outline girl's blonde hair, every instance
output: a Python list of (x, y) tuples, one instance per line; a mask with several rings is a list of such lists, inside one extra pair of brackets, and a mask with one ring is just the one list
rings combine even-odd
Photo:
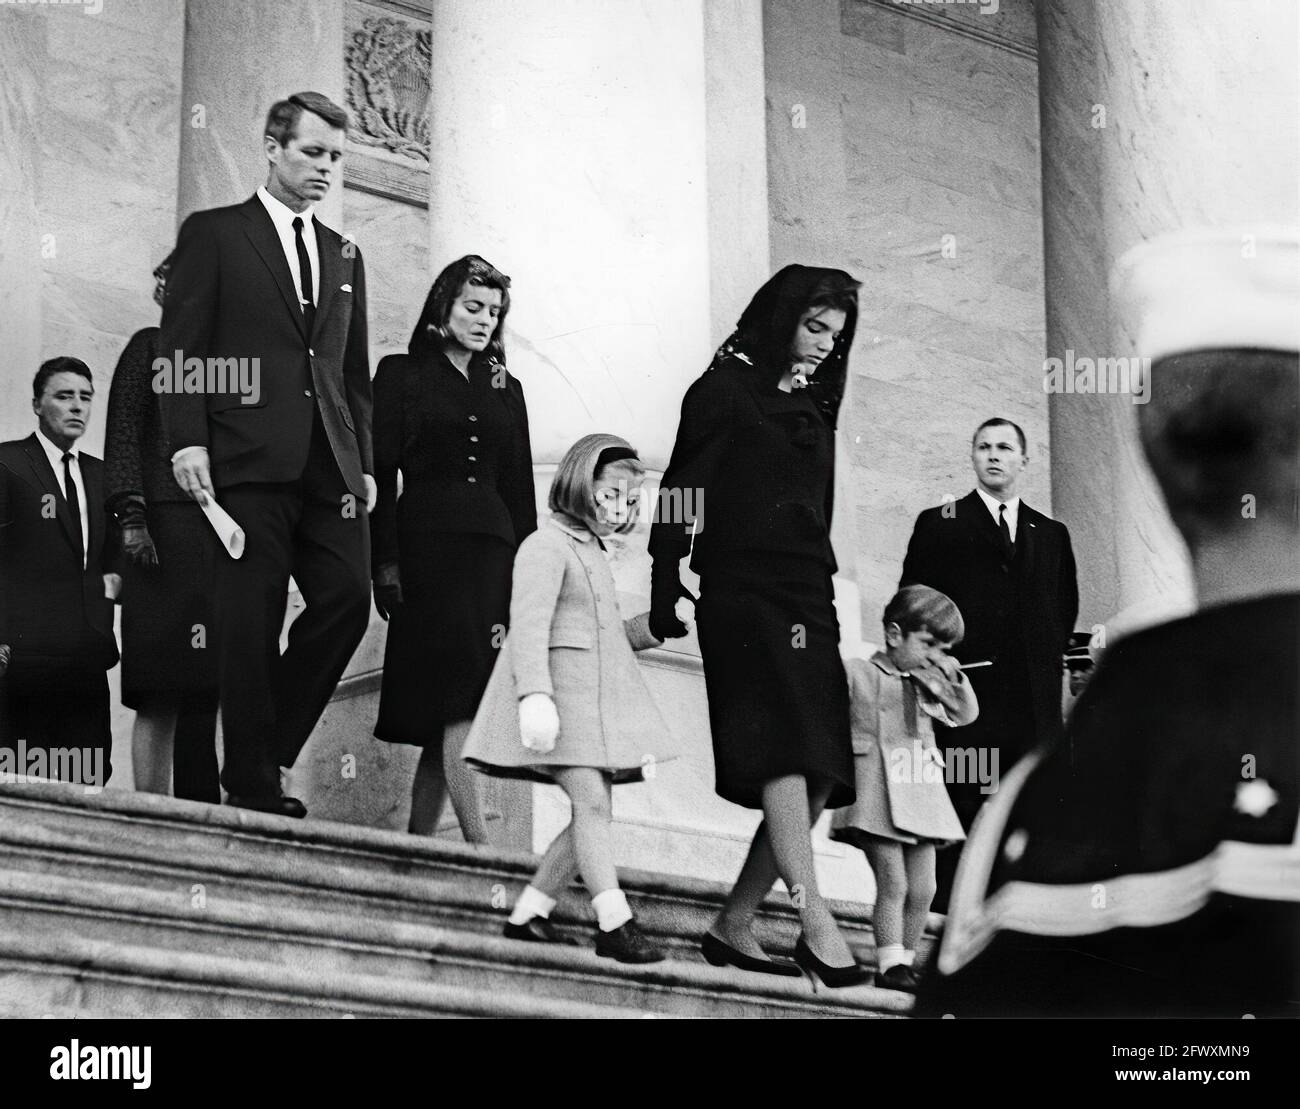
[[(645, 467), (630, 444), (620, 437), (602, 433), (593, 433), (583, 437), (572, 445), (559, 463), (549, 491), (548, 508), (578, 520), (594, 531), (598, 525), (596, 510), (595, 486), (601, 470), (613, 466), (619, 467), (638, 479), (645, 475)], [(633, 516), (617, 531), (624, 532), (635, 527), (637, 517)], [(602, 462), (602, 456), (607, 450), (611, 454)]]

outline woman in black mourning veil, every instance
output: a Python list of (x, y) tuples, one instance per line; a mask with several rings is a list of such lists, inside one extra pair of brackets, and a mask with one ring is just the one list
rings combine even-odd
[(760, 288), (706, 372), (688, 388), (650, 542), (652, 561), (651, 631), (659, 638), (681, 637), (686, 630), (674, 611), (681, 587), (678, 561), (688, 553), (701, 580), (697, 624), (707, 689), (718, 795), (765, 814), (738, 879), (701, 947), (709, 961), (772, 974), (799, 975), (798, 966), (768, 957), (750, 931), (754, 914), (779, 875), (784, 881), (804, 927), (795, 949), (796, 962), (832, 986), (866, 981), (817, 886), (810, 829), (824, 808), (850, 804), (855, 794), (846, 674), (840, 657), (832, 581), (836, 565), (830, 541), (834, 468), (834, 435), (857, 314), (857, 281), (841, 270), (789, 265)]

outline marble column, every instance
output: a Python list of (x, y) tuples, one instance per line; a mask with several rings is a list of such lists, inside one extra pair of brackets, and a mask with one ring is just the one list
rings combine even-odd
[[(1146, 0), (1141, 4), (1115, 4), (1092, 0), (1042, 0), (1037, 4), (1048, 357), (1127, 357), (1133, 353), (1132, 337), (1122, 333), (1107, 297), (1107, 277), (1114, 260), (1133, 244), (1184, 227), (1297, 223), (1298, 182), (1297, 7), (1291, 0), (1257, 0), (1229, 6), (1210, 0)], [(1132, 396), (1060, 393), (1049, 396), (1054, 513), (1070, 526), (1080, 566), (1081, 625), (1145, 623), (1190, 604), (1191, 586), (1186, 554), (1141, 458)]]
[[(319, 91), (340, 105), (344, 103), (343, 0), (290, 0), (269, 4), (232, 4), (225, 0), (188, 0), (186, 6), (181, 111), (180, 171), (177, 210), (178, 224), (193, 211), (235, 203), (246, 199), (267, 177), (262, 139), (266, 114), (272, 103), (297, 91)], [(342, 231), (342, 173), (317, 212), (326, 224)]]
[(508, 344), (509, 363), (527, 391), (535, 462), (554, 464), (573, 441), (589, 431), (607, 431), (630, 439), (653, 468), (664, 467), (685, 386), (705, 367), (710, 350), (710, 268), (702, 0), (572, 0), (543, 4), (517, 0), (439, 0), (432, 12), (430, 244), (434, 272), (465, 253), (480, 253), (513, 278)]
[(0, 68), (5, 74), (0, 101), (0, 181), (0, 317), (4, 322), (6, 370), (0, 374), (0, 441), (27, 436), (36, 425), (30, 406), (31, 382), (42, 356), (42, 224), (38, 208), (38, 119), (42, 94), (39, 71), (24, 60), (40, 58), (44, 52), (44, 24), (35, 20), (9, 17), (0, 40)]

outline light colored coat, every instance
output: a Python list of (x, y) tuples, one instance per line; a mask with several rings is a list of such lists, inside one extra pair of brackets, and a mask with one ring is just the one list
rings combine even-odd
[[(619, 612), (615, 582), (600, 543), (586, 527), (566, 517), (553, 516), (521, 544), (514, 563), (510, 628), (468, 736), (463, 757), (478, 770), (498, 776), (551, 780), (548, 767), (587, 766), (611, 771), (616, 782), (642, 780), (647, 768), (679, 753), (667, 726), (642, 677), (633, 651), (661, 644), (648, 630), (648, 613), (624, 620)], [(555, 700), (560, 726), (554, 751), (542, 755), (522, 746), (518, 717), (518, 699), (533, 693), (546, 693)]]
[(845, 662), (849, 679), (852, 740), (854, 746), (856, 801), (852, 806), (836, 810), (832, 823), (832, 838), (853, 842), (852, 830), (909, 843), (925, 842), (948, 843), (963, 840), (965, 835), (948, 796), (941, 753), (935, 742), (931, 717), (951, 727), (963, 726), (978, 717), (978, 704), (970, 683), (963, 674), (958, 683), (950, 683), (941, 702), (893, 668), (886, 653), (880, 650), (869, 660), (855, 659)]

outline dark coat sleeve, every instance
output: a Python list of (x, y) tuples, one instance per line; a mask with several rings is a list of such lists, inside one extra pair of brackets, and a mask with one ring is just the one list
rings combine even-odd
[(369, 346), (366, 301), (366, 284), (364, 264), (360, 251), (353, 247), (356, 252), (353, 277), (352, 315), (343, 365), (345, 389), (357, 439), (362, 472), (374, 476), (376, 463), (373, 444), (373, 397), (369, 366)]
[(1068, 648), (1069, 635), (1073, 632), (1078, 613), (1079, 601), (1076, 565), (1068, 530), (1064, 525), (1060, 525), (1062, 547), (1057, 595), (1060, 606), (1061, 634), (1060, 639), (1062, 653)]
[(498, 492), (510, 513), (517, 545), (537, 529), (537, 508), (528, 414), (522, 385), (511, 375), (507, 375), (506, 402), (514, 423), (514, 428), (499, 477)]
[(399, 550), (397, 532), (397, 480), (404, 434), (403, 407), (403, 384), (409, 363), (404, 356), (390, 356), (380, 360), (373, 384), (373, 462), (378, 494), (376, 506), (370, 517), (372, 544), (372, 564), (376, 577), (381, 569), (399, 561)]
[(9, 619), (8, 589), (7, 582), (8, 575), (5, 570), (9, 553), (6, 549), (13, 525), (11, 518), (9, 489), (12, 475), (5, 458), (0, 457), (0, 645), (8, 644), (12, 646), (8, 629)]
[(721, 373), (712, 370), (706, 372), (689, 387), (683, 399), (679, 426), (670, 459), (662, 480), (648, 547), (651, 558), (677, 562), (689, 552), (695, 518), (684, 518), (682, 509), (687, 505), (695, 506), (701, 529), (709, 498), (715, 490), (720, 466), (731, 442), (733, 398)]
[[(219, 277), (219, 249), (211, 230), (211, 212), (198, 212), (187, 218), (181, 228), (168, 280), (158, 348), (171, 358), (178, 349), (186, 357), (205, 358), (209, 355), (217, 308)], [(170, 454), (189, 446), (209, 446), (206, 399), (201, 393), (167, 392), (160, 396), (163, 424)]]
[(108, 399), (105, 450), (105, 504), (110, 513), (128, 496), (145, 497), (144, 461), (144, 436), (147, 412), (154, 401), (151, 364), (155, 349), (153, 341), (157, 329), (149, 328), (138, 332), (131, 338), (119, 359), (113, 375)]

